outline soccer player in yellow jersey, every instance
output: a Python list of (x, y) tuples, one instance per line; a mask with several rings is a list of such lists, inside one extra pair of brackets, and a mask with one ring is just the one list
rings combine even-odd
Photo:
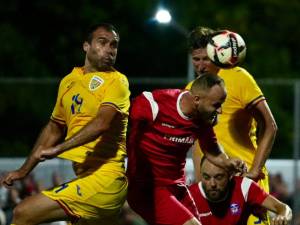
[[(207, 72), (217, 74), (224, 80), (227, 92), (227, 97), (222, 107), (222, 113), (212, 122), (216, 124), (214, 128), (218, 140), (229, 157), (241, 158), (246, 164), (249, 170), (246, 176), (254, 180), (267, 192), (269, 192), (268, 175), (267, 171), (265, 167), (265, 163), (271, 151), (277, 130), (277, 126), (266, 100), (261, 90), (251, 75), (244, 69), (240, 67), (236, 67), (231, 69), (222, 69), (213, 64), (209, 59), (206, 52), (206, 46), (210, 37), (215, 31), (204, 27), (197, 27), (190, 33), (189, 40), (189, 49), (192, 56), (192, 60), (196, 76), (201, 76), (202, 73)], [(200, 180), (200, 166), (201, 152), (198, 144), (195, 144), (193, 154), (196, 181)], [(261, 224), (269, 224), (269, 221), (265, 213), (263, 219), (251, 216), (248, 221), (248, 225)], [(192, 83), (191, 81), (186, 88), (189, 89)]]
[(0, 182), (7, 186), (11, 186), (15, 180), (23, 179), (39, 162), (56, 156), (73, 161), (74, 168), (77, 178), (62, 185), (25, 199), (14, 209), (13, 224), (22, 225), (32, 225), (50, 221), (65, 220), (78, 224), (117, 224), (118, 215), (126, 197), (127, 189), (127, 181), (125, 173), (124, 159), (126, 155), (126, 133), (130, 93), (126, 76), (117, 71), (113, 67), (116, 59), (119, 40), (119, 34), (111, 24), (102, 23), (91, 27), (83, 44), (83, 48), (86, 54), (84, 66), (74, 68), (72, 72), (62, 79), (59, 88), (56, 104), (49, 122), (42, 131), (30, 155), (20, 168), (7, 174)]

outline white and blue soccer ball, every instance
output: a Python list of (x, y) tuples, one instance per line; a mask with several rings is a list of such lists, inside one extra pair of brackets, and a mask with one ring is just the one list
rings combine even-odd
[(215, 35), (214, 34), (207, 45), (207, 54), (211, 61), (216, 65), (222, 68), (231, 68), (236, 66), (242, 63), (246, 55), (246, 46), (245, 42), (241, 36), (237, 33), (228, 30), (218, 31)]

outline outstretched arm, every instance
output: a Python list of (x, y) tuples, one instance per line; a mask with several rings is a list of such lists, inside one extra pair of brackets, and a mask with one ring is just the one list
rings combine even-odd
[[(201, 130), (201, 133), (198, 133), (198, 140), (200, 148), (202, 151), (204, 156), (211, 162), (217, 166), (221, 167), (228, 171), (235, 173), (241, 173), (241, 174), (245, 173), (247, 169), (246, 164), (242, 160), (233, 158), (229, 158), (224, 152), (222, 148), (218, 143), (212, 126), (208, 124), (208, 126)], [(194, 162), (199, 160), (195, 159), (194, 158)]]
[(292, 219), (292, 211), (289, 206), (278, 200), (272, 196), (271, 195), (267, 195), (269, 196), (263, 201), (262, 206), (267, 209), (277, 214), (276, 215), (274, 218), (272, 218), (271, 224), (276, 225), (286, 225), (290, 223)]
[(22, 166), (18, 169), (14, 171), (12, 171), (5, 175), (1, 180), (1, 184), (5, 185), (6, 186), (11, 186), (15, 180), (17, 180), (21, 179), (31, 172), (35, 166), (39, 163), (40, 159), (39, 158), (39, 154), (41, 150), (48, 147), (53, 146), (59, 142), (64, 137), (65, 133), (65, 126), (53, 121), (51, 119), (41, 132), (33, 148), (31, 153), (26, 160)]
[(221, 167), (230, 172), (235, 173), (244, 174), (247, 170), (247, 168), (245, 162), (239, 159), (235, 158), (230, 158), (225, 154), (223, 150), (219, 144), (215, 142), (211, 142), (210, 144), (201, 144), (201, 142), (200, 141), (200, 146), (205, 157), (210, 161), (217, 166)]
[(248, 177), (255, 180), (259, 179), (262, 174), (262, 169), (271, 151), (275, 138), (277, 130), (277, 126), (273, 116), (266, 101), (264, 100), (258, 103), (250, 109), (253, 116), (258, 124), (258, 138), (257, 142), (258, 144), (258, 148), (256, 152), (252, 166), (247, 174), (247, 178)]

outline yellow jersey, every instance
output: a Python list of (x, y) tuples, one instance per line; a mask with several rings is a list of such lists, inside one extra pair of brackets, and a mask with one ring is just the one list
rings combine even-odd
[(129, 85), (126, 76), (115, 70), (110, 72), (101, 72), (83, 73), (83, 68), (75, 67), (70, 74), (63, 78), (60, 84), (56, 104), (52, 113), (51, 119), (59, 123), (67, 126), (66, 140), (81, 129), (92, 119), (97, 115), (100, 105), (110, 105), (116, 108), (120, 113), (113, 121), (110, 129), (94, 141), (78, 147), (69, 150), (59, 155), (59, 157), (71, 160), (80, 163), (95, 162), (95, 166), (101, 164), (101, 169), (106, 170), (120, 170), (120, 165), (124, 168), (124, 161), (126, 154), (126, 132), (128, 120), (128, 112), (130, 104), (129, 95), (130, 97)]
[[(219, 115), (217, 124), (214, 128), (218, 141), (223, 147), (225, 152), (231, 157), (240, 158), (245, 161), (249, 169), (251, 167), (257, 147), (256, 138), (256, 123), (254, 119), (246, 109), (251, 105), (264, 99), (263, 93), (251, 75), (244, 69), (239, 67), (236, 67), (231, 69), (220, 69), (218, 75), (224, 80), (227, 93), (227, 97), (222, 106), (222, 113)], [(190, 89), (193, 81), (186, 86), (186, 89)]]

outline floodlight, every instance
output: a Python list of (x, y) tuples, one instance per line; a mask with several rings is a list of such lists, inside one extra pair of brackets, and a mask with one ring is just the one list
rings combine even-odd
[(156, 12), (155, 19), (160, 23), (166, 23), (164, 24), (170, 23), (170, 22), (172, 19), (171, 15), (169, 11), (165, 9), (160, 9)]

